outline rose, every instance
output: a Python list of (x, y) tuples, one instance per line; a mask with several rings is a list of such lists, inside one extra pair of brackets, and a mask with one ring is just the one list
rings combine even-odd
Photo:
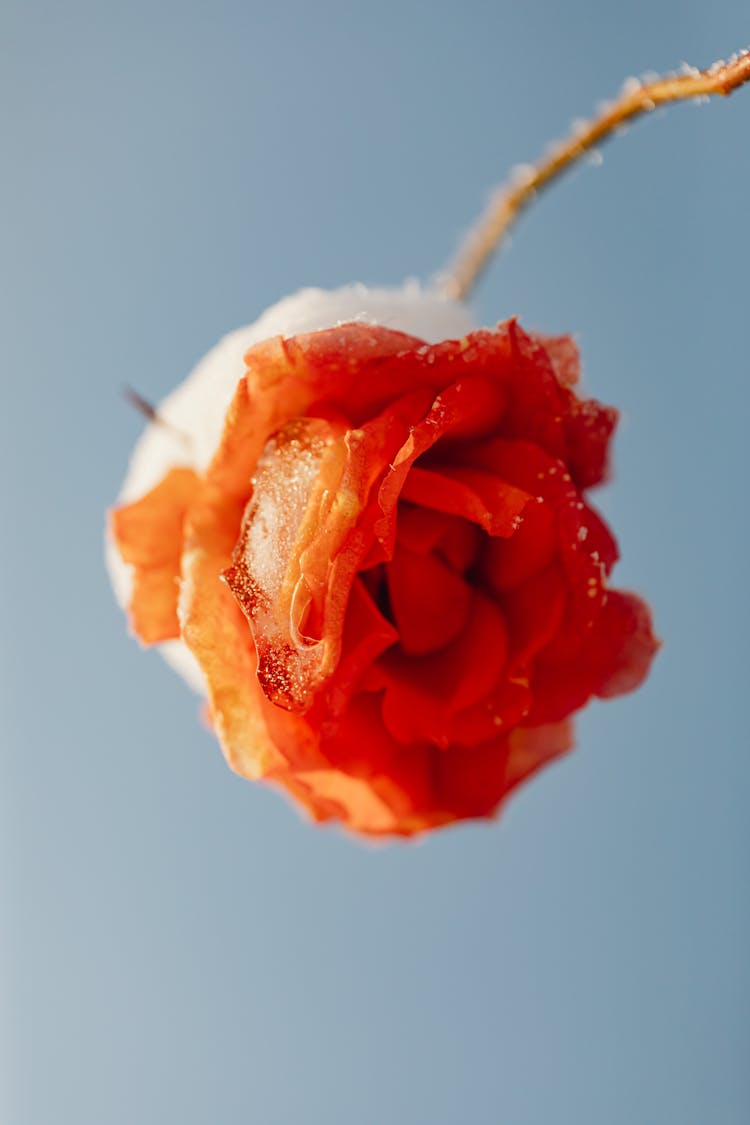
[[(462, 306), (410, 290), (388, 294), (349, 289), (335, 294), (308, 293), (280, 304), (253, 327), (228, 338), (162, 408), (134, 462), (122, 505), (112, 513), (113, 567), (134, 630), (145, 643), (159, 643), (207, 696), (210, 717), (230, 764), (242, 775), (274, 781), (320, 820), (337, 819), (354, 831), (372, 835), (410, 835), (466, 818), (491, 816), (515, 785), (572, 746), (570, 716), (591, 698), (631, 691), (645, 676), (655, 649), (648, 610), (638, 598), (606, 587), (618, 551), (611, 534), (584, 497), (604, 477), (615, 411), (576, 396), (577, 354), (571, 340), (530, 337), (512, 320), (492, 331), (470, 332)], [(227, 404), (241, 352), (247, 345), (246, 369)], [(310, 333), (301, 329), (342, 319), (345, 323)], [(371, 317), (350, 320), (364, 306)]]

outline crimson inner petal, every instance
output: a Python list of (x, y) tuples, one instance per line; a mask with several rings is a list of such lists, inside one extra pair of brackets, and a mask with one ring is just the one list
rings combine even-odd
[(408, 655), (396, 648), (390, 650), (379, 660), (380, 682), (386, 686), (383, 708), (383, 717), (387, 727), (398, 741), (409, 743), (427, 740), (440, 745), (448, 745), (452, 717), (471, 707), (489, 695), (502, 676), (507, 657), (508, 635), (502, 611), (496, 603), (478, 591), (474, 591), (466, 627), (454, 643), (438, 652), (419, 657)]
[(444, 440), (451, 443), (458, 441), (470, 440), (474, 442), (497, 432), (508, 401), (507, 388), (495, 377), (463, 378), (445, 393), (444, 397), (457, 407), (455, 416), (445, 434)]
[(593, 695), (606, 698), (634, 690), (645, 678), (658, 645), (653, 634), (649, 609), (636, 595), (611, 590), (599, 617), (580, 643), (574, 659), (567, 659), (560, 653), (543, 653), (535, 668), (535, 683), (537, 690), (533, 714), (534, 723), (553, 722), (565, 717), (581, 707)]
[(461, 517), (401, 502), (398, 509), (397, 540), (410, 550), (423, 555), (436, 550), (456, 573), (463, 574), (472, 567), (480, 555), (486, 536), (477, 525)]
[(453, 571), (435, 554), (422, 555), (411, 551), (399, 542), (396, 547), (393, 560), (385, 567), (392, 614), (400, 634), (403, 652), (417, 654), (431, 652), (445, 646), (459, 634), (465, 625), (471, 601), (471, 590), (465, 581)]
[(341, 657), (326, 689), (321, 718), (321, 727), (325, 725), (326, 713), (335, 714), (337, 719), (345, 708), (363, 673), (382, 652), (398, 641), (398, 634), (393, 626), (379, 610), (365, 582), (358, 577), (353, 584), (347, 608)]
[(436, 786), (445, 804), (457, 811), (460, 816), (486, 816), (492, 813), (503, 798), (506, 788), (505, 780), (509, 753), (508, 743), (506, 739), (500, 744), (496, 741), (468, 749), (464, 746), (454, 745), (439, 755), (436, 766)]
[(452, 517), (444, 513), (399, 501), (396, 533), (399, 541), (410, 550), (421, 554), (425, 554), (435, 549), (450, 527)]
[(484, 532), (477, 525), (459, 517), (446, 517), (447, 525), (437, 547), (438, 552), (457, 573), (465, 573), (470, 570), (480, 555), (483, 544), (488, 538)]
[(532, 701), (532, 695), (526, 679), (505, 679), (500, 682), (487, 697), (452, 717), (448, 728), (449, 742), (462, 746), (476, 746), (489, 741), (496, 741), (516, 726), (528, 715)]
[(568, 588), (559, 564), (555, 564), (516, 587), (509, 596), (504, 599), (504, 607), (510, 631), (512, 664), (519, 668), (525, 667), (548, 642), (553, 638), (560, 628), (568, 597)]
[(435, 466), (425, 469), (415, 466), (406, 478), (401, 494), (402, 498), (435, 510), (457, 515), (476, 523), (491, 535), (510, 537), (519, 525), (519, 518), (531, 497), (528, 493), (487, 472), (455, 466)]
[(501, 593), (518, 585), (539, 572), (552, 563), (558, 551), (558, 532), (554, 512), (549, 504), (536, 502), (528, 504), (524, 510), (521, 523), (516, 532), (510, 539), (490, 538), (487, 542), (482, 561), (482, 576), (494, 591)]

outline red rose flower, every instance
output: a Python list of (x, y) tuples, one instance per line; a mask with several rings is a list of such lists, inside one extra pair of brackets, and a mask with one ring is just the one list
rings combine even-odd
[(336, 820), (367, 835), (411, 835), (467, 818), (492, 816), (515, 785), (572, 746), (570, 716), (594, 696), (607, 697), (631, 690), (644, 679), (655, 649), (648, 610), (638, 598), (606, 586), (618, 549), (608, 529), (586, 500), (587, 490), (603, 480), (616, 413), (576, 395), (577, 353), (570, 339), (542, 340), (512, 322), (433, 345), (391, 328), (358, 322), (287, 338), (274, 336), (250, 347), (213, 456), (175, 453), (181, 436), (174, 433), (172, 463), (147, 492), (112, 512), (111, 531), (120, 559), (130, 568), (126, 599), (133, 629), (145, 643), (183, 642), (198, 664), (213, 724), (231, 766), (244, 776), (274, 781), (307, 808), (316, 820)]

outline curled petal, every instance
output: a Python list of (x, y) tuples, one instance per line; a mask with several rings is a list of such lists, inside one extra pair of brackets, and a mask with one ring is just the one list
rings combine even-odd
[(415, 467), (406, 479), (402, 492), (404, 500), (478, 523), (489, 535), (511, 536), (520, 525), (520, 517), (531, 496), (488, 473), (459, 467), (441, 471), (437, 468), (428, 470)]
[[(332, 670), (339, 652), (332, 652), (331, 637), (325, 623), (330, 559), (335, 557), (361, 510), (357, 496), (340, 487), (347, 454), (344, 431), (319, 419), (298, 419), (270, 438), (258, 463), (252, 496), (245, 509), (240, 537), (234, 551), (232, 564), (222, 574), (251, 624), (258, 654), (258, 677), (269, 700), (289, 710), (304, 710), (316, 685)], [(324, 559), (324, 567), (311, 565), (307, 553), (314, 541), (323, 539), (326, 553), (316, 550), (316, 560)]]
[[(408, 500), (409, 496), (403, 489), (409, 484), (416, 460), (428, 453), (442, 439), (458, 439), (472, 433), (486, 423), (486, 418), (477, 417), (477, 406), (472, 392), (480, 385), (485, 393), (479, 404), (500, 416), (506, 403), (501, 383), (493, 384), (477, 377), (450, 384), (434, 399), (422, 418), (410, 427), (408, 435), (392, 460), (380, 486), (378, 500), (382, 515), (375, 525), (376, 534), (384, 549), (385, 557), (391, 557), (396, 526), (396, 506), (399, 500)], [(442, 357), (453, 375), (453, 361), (463, 357), (451, 349)], [(491, 406), (486, 402), (488, 386), (495, 397)], [(442, 364), (427, 365), (430, 371), (441, 370)], [(425, 354), (434, 358), (435, 350), (427, 349)], [(440, 508), (445, 512), (452, 509)]]
[(187, 511), (197, 491), (198, 477), (192, 469), (177, 468), (171, 470), (157, 486), (141, 499), (112, 510), (110, 517), (111, 533), (122, 560), (133, 567), (133, 580), (128, 609), (132, 629), (144, 644), (159, 643), (179, 636), (177, 607), (183, 527)]

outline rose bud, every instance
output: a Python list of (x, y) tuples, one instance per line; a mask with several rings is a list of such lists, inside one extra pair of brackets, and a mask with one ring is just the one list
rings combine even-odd
[(491, 331), (472, 331), (461, 304), (411, 289), (386, 292), (352, 288), (332, 293), (306, 291), (273, 307), (255, 324), (226, 338), (164, 404), (136, 450), (119, 507), (112, 512), (110, 561), (115, 586), (138, 638), (154, 645), (207, 697), (209, 714), (230, 765), (244, 776), (273, 781), (306, 807), (316, 820), (337, 819), (356, 833), (406, 836), (465, 818), (491, 816), (516, 784), (573, 745), (569, 717), (590, 699), (628, 692), (644, 679), (655, 649), (648, 610), (637, 597), (607, 588), (618, 548), (585, 496), (604, 477), (615, 411), (576, 396), (577, 355), (571, 340), (541, 340), (510, 321)]
[(319, 821), (332, 820), (366, 836), (410, 836), (465, 819), (491, 817), (519, 783), (573, 746), (572, 716), (590, 700), (626, 693), (643, 682), (657, 647), (647, 607), (637, 596), (608, 587), (617, 552), (616, 540), (588, 501), (589, 490), (604, 480), (616, 411), (577, 394), (578, 356), (572, 340), (527, 334), (514, 320), (475, 332), (463, 300), (516, 216), (549, 182), (627, 122), (667, 102), (730, 92), (750, 79), (750, 53), (707, 69), (625, 86), (620, 97), (495, 196), (438, 289), (305, 291), (272, 307), (257, 322), (226, 337), (156, 411), (136, 398), (152, 421), (136, 449), (119, 503), (109, 521), (109, 564), (116, 593), (139, 640), (153, 646), (206, 698), (208, 715), (230, 765), (243, 776), (275, 783)]

